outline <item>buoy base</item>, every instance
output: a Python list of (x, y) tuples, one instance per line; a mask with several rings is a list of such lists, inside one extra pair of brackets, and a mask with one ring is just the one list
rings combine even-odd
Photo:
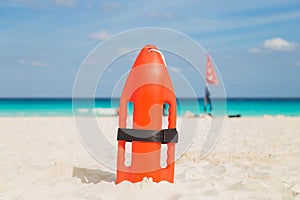
[(174, 164), (172, 164), (165, 168), (162, 168), (156, 171), (145, 173), (140, 173), (122, 172), (124, 171), (117, 170), (116, 180), (116, 184), (117, 184), (123, 181), (129, 181), (132, 183), (141, 182), (145, 177), (147, 178), (151, 178), (153, 181), (154, 182), (169, 181), (167, 182), (173, 183), (174, 181)]

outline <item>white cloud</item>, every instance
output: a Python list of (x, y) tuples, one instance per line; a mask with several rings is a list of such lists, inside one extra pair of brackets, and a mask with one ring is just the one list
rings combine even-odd
[(264, 48), (273, 50), (278, 51), (289, 51), (294, 50), (297, 46), (297, 44), (289, 42), (279, 37), (277, 37), (275, 38), (267, 39), (263, 44), (263, 46)]
[(250, 53), (254, 53), (257, 54), (258, 53), (262, 53), (262, 50), (258, 48), (251, 48), (247, 51)]
[(111, 38), (111, 34), (107, 31), (105, 30), (101, 30), (100, 32), (93, 33), (89, 35), (88, 34), (88, 38), (96, 40), (98, 40), (102, 41), (109, 38), (110, 36)]
[(51, 65), (47, 63), (39, 60), (32, 60), (30, 61), (29, 59), (29, 61), (22, 58), (21, 57), (18, 61), (19, 64), (22, 65), (27, 65), (35, 67), (46, 67)]
[(75, 6), (75, 0), (53, 0), (54, 3), (59, 6), (70, 8)]
[(19, 58), (18, 63), (22, 65), (26, 64), (26, 61), (24, 59), (20, 59)]
[(32, 60), (30, 63), (31, 66), (38, 67), (42, 67), (51, 66), (49, 64), (41, 61), (36, 60)]
[(256, 54), (261, 53), (265, 53), (273, 51), (291, 51), (296, 49), (298, 45), (295, 43), (289, 42), (279, 37), (274, 37), (276, 38), (273, 38), (265, 40), (261, 46), (257, 48), (252, 48), (248, 49), (249, 54), (250, 53), (254, 53)]
[[(273, 14), (261, 16), (260, 15), (254, 16), (242, 16), (234, 20), (226, 17), (220, 17), (216, 18), (208, 16), (207, 18), (192, 17), (183, 22), (177, 24), (176, 27), (177, 30), (185, 30), (185, 32), (198, 33), (220, 32), (229, 31), (237, 31), (242, 28), (254, 28), (260, 26), (277, 23), (281, 22), (282, 23), (287, 22), (293, 20), (298, 20), (300, 17), (300, 12), (294, 11), (286, 12), (278, 14)], [(235, 11), (227, 10), (227, 12), (223, 11), (224, 15), (231, 14)], [(258, 32), (254, 34), (260, 34), (259, 30)], [(247, 12), (247, 9), (244, 11)], [(222, 13), (219, 14), (222, 15)], [(194, 25), (197, 24), (197, 26)], [(242, 35), (244, 34), (239, 34)]]

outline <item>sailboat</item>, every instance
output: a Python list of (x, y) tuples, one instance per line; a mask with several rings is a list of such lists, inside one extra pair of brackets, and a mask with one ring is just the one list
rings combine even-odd
[[(204, 105), (204, 113), (209, 113), (207, 114), (211, 115), (212, 109), (213, 109), (211, 100), (211, 96), (208, 88), (208, 84), (218, 85), (218, 80), (214, 69), (209, 55), (207, 55), (206, 75), (205, 84), (205, 88)], [(208, 108), (209, 106), (209, 110), (208, 112)]]

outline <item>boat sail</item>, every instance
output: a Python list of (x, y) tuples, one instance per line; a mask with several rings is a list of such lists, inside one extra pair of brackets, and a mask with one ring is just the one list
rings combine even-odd
[[(209, 55), (207, 55), (206, 75), (206, 76), (205, 83), (205, 88), (204, 105), (204, 113), (206, 113), (210, 114), (212, 111), (212, 107), (211, 96), (209, 91), (208, 84), (218, 85), (218, 80)], [(208, 110), (208, 106), (209, 108), (209, 112), (207, 112)]]

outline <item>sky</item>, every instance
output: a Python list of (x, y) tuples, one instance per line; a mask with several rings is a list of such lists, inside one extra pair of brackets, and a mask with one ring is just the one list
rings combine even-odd
[[(186, 1), (173, 0), (159, 1), (124, 1), (45, 0), (0, 0), (0, 98), (31, 97), (71, 97), (75, 78), (81, 64), (92, 49), (100, 43), (120, 32), (136, 28), (149, 27), (158, 27), (172, 29), (183, 33), (202, 45), (211, 56), (222, 77), (227, 97), (300, 97), (300, 83), (299, 79), (300, 71), (300, 0), (244, 1), (229, 0), (225, 1), (210, 0)], [(97, 92), (99, 97), (108, 95), (109, 91)], [(191, 78), (187, 73), (186, 78)], [(204, 93), (204, 89), (200, 94)]]

